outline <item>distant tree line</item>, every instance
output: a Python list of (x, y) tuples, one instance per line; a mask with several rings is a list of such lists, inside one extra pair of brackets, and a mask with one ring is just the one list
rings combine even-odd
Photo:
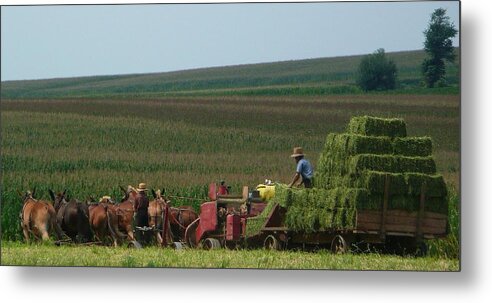
[[(445, 9), (439, 8), (434, 11), (431, 17), (428, 27), (424, 32), (425, 38), (424, 49), (428, 57), (422, 62), (422, 70), (423, 82), (425, 86), (431, 88), (437, 85), (442, 86), (446, 85), (445, 76), (446, 72), (445, 67), (445, 61), (454, 62), (455, 56), (451, 40), (458, 32), (453, 23), (451, 23)], [(382, 47), (372, 54), (363, 57), (359, 66), (356, 81), (357, 85), (364, 91), (384, 90), (388, 90), (396, 88), (397, 82), (397, 68), (394, 62), (386, 57), (384, 49)]]

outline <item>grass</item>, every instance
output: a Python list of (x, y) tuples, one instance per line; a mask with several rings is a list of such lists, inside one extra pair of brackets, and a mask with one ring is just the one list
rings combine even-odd
[(335, 255), (325, 251), (320, 251), (316, 253), (297, 251), (235, 250), (226, 250), (222, 249), (214, 251), (192, 250), (184, 250), (178, 251), (153, 247), (136, 250), (121, 247), (117, 248), (107, 247), (79, 247), (73, 246), (55, 247), (48, 245), (28, 245), (16, 242), (3, 242), (2, 243), (2, 254), (1, 265), (57, 266), (95, 266), (118, 267), (158, 267), (225, 268), (294, 269), (326, 269), (349, 270), (399, 270), (422, 271), (459, 271), (459, 262), (455, 260), (438, 259), (430, 257), (420, 258), (373, 254), (357, 254)]

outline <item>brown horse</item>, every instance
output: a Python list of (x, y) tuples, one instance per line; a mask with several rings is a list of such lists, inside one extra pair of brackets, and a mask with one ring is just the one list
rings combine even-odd
[(182, 241), (184, 240), (185, 231), (188, 226), (189, 225), (198, 218), (198, 214), (194, 210), (192, 206), (180, 206), (178, 207), (170, 207), (170, 216), (171, 230), (175, 238), (175, 240)]
[[(171, 201), (166, 201), (166, 199), (162, 197), (160, 190), (154, 191), (152, 188), (152, 193), (154, 197), (154, 200), (150, 201), (148, 209), (149, 221), (149, 226), (155, 228), (155, 234), (156, 240), (159, 245), (163, 245), (163, 240), (162, 236), (164, 223), (163, 220), (163, 215), (166, 210), (167, 205)], [(167, 228), (167, 236), (166, 243), (173, 242), (173, 237), (171, 233), (170, 223), (168, 219), (166, 230)]]
[(49, 234), (51, 230), (55, 231), (58, 240), (62, 240), (63, 233), (56, 220), (56, 213), (54, 208), (49, 202), (35, 199), (34, 197), (36, 189), (34, 189), (32, 193), (28, 191), (24, 194), (18, 192), (21, 197), (24, 204), (19, 216), (20, 217), (21, 225), (26, 242), (29, 243), (31, 234), (33, 235), (35, 240), (41, 239), (45, 241), (49, 240)]
[(127, 235), (127, 239), (131, 241), (135, 240), (132, 226), (134, 213), (134, 203), (137, 193), (133, 187), (129, 185), (126, 190), (121, 186), (120, 187), (124, 194), (124, 196), (121, 200), (119, 204), (116, 205), (116, 211), (119, 231)]
[(68, 202), (65, 200), (66, 196), (66, 190), (62, 193), (55, 194), (50, 188), (49, 193), (54, 205), (57, 216), (57, 221), (63, 231), (75, 243), (91, 242), (93, 238), (93, 234), (90, 227), (89, 218), (89, 211), (87, 203), (74, 200)]
[[(180, 206), (178, 207), (169, 207), (169, 216), (170, 232), (173, 239), (171, 240), (178, 242), (184, 239), (184, 234), (187, 226), (197, 219), (198, 215), (191, 206)], [(152, 190), (155, 200), (149, 203), (149, 214), (151, 225), (153, 224), (159, 226), (159, 221), (162, 226), (162, 213), (167, 205), (169, 206), (170, 201), (163, 198), (160, 191), (154, 192), (156, 191)]]
[(113, 202), (109, 197), (104, 197), (100, 199), (99, 203), (95, 203), (93, 202), (89, 204), (89, 217), (90, 225), (94, 233), (96, 238), (103, 243), (107, 243), (108, 241), (114, 245), (114, 246), (118, 246), (118, 240), (126, 237), (126, 235), (119, 232), (116, 211), (116, 207)]

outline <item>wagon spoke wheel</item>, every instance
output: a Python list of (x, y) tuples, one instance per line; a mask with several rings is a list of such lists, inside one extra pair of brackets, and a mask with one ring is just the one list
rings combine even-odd
[(203, 241), (202, 245), (202, 248), (206, 250), (210, 250), (217, 249), (221, 248), (221, 245), (219, 240), (214, 238), (207, 238)]
[(347, 243), (344, 238), (340, 235), (336, 235), (332, 241), (331, 246), (331, 251), (336, 254), (343, 254), (349, 251)]
[(268, 235), (265, 239), (263, 245), (264, 248), (268, 250), (279, 250), (281, 249), (281, 245), (279, 240), (274, 236), (272, 235)]

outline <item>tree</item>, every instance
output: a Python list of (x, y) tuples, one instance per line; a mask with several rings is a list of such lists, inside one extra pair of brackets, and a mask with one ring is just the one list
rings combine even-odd
[(383, 90), (394, 89), (396, 85), (397, 69), (394, 62), (386, 57), (384, 49), (380, 48), (375, 53), (365, 56), (361, 61), (358, 72), (357, 83), (364, 91), (377, 90)]
[(425, 37), (424, 48), (429, 57), (425, 59), (422, 65), (422, 71), (427, 87), (434, 87), (435, 84), (443, 80), (445, 75), (445, 60), (453, 63), (455, 56), (451, 38), (455, 37), (458, 32), (454, 24), (450, 22), (449, 18), (446, 14), (446, 9), (440, 8), (433, 12), (428, 28), (424, 32)]

